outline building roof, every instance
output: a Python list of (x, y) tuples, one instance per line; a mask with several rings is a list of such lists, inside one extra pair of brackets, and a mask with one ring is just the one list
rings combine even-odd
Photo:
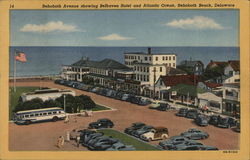
[(160, 77), (163, 82), (165, 85), (166, 86), (174, 86), (178, 84), (180, 84), (195, 85), (195, 87), (200, 80), (201, 82), (201, 78), (199, 76), (195, 75), (169, 75), (165, 76), (162, 76)]
[(177, 55), (174, 53), (151, 53), (151, 54), (143, 52), (126, 52), (123, 54), (133, 54), (146, 55)]
[(202, 93), (206, 92), (206, 91), (200, 88), (197, 88), (196, 86), (185, 84), (177, 84), (177, 85), (170, 87), (172, 88), (167, 91), (171, 92), (172, 91), (176, 91), (177, 93), (178, 94), (187, 95), (191, 96), (196, 97), (198, 93)]
[(213, 66), (217, 66), (220, 67), (225, 68), (228, 63), (229, 62), (219, 61), (210, 61), (210, 62), (207, 66), (207, 68), (209, 68)]
[(106, 69), (117, 69), (126, 70), (130, 70), (130, 68), (125, 65), (118, 62), (114, 60), (110, 59), (105, 59), (101, 61), (94, 61), (87, 59), (82, 59), (72, 64), (72, 66), (73, 66), (90, 67)]
[(229, 65), (233, 68), (234, 71), (240, 71), (240, 62), (238, 61), (234, 60), (232, 61), (228, 61)]
[(167, 75), (181, 75), (188, 74), (184, 71), (176, 68), (169, 67), (166, 68)]
[(205, 85), (210, 88), (216, 88), (221, 86), (223, 85), (218, 83), (204, 82)]
[(200, 61), (195, 61), (187, 60), (183, 60), (185, 61), (181, 61), (180, 64), (181, 65), (189, 67), (193, 67), (197, 64), (205, 65)]

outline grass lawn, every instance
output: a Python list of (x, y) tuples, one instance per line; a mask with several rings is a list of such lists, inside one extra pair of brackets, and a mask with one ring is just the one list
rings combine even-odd
[(125, 144), (129, 145), (133, 145), (136, 149), (136, 150), (141, 151), (154, 151), (159, 150), (159, 149), (145, 142), (140, 141), (135, 138), (129, 136), (123, 133), (119, 132), (115, 130), (109, 129), (101, 129), (103, 130), (98, 130), (98, 132), (102, 132), (106, 135), (109, 136), (113, 136), (111, 137), (116, 138), (120, 140)]
[(96, 111), (105, 110), (109, 110), (111, 109), (104, 106), (97, 104), (96, 103), (96, 107), (92, 109), (92, 111)]
[(13, 115), (12, 111), (18, 103), (19, 97), (20, 97), (22, 93), (26, 92), (30, 92), (35, 90), (40, 88), (38, 87), (16, 87), (16, 92), (14, 92), (14, 88), (12, 87), (10, 87), (10, 92), (9, 90), (10, 95), (9, 112), (9, 119), (12, 119), (12, 115)]

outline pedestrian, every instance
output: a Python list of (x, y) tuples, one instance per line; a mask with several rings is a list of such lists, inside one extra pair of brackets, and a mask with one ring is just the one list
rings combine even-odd
[(66, 133), (66, 141), (69, 142), (70, 140), (70, 132), (68, 130)]
[(77, 147), (79, 147), (80, 143), (80, 135), (77, 135), (76, 139)]
[(61, 146), (63, 146), (65, 141), (63, 136), (61, 136), (62, 140), (61, 142)]
[(69, 121), (69, 116), (67, 114), (64, 122), (64, 123), (68, 123)]
[(57, 147), (60, 148), (62, 147), (62, 142), (63, 140), (61, 135), (57, 140)]
[(77, 133), (76, 129), (73, 129), (70, 134), (70, 140), (76, 140)]

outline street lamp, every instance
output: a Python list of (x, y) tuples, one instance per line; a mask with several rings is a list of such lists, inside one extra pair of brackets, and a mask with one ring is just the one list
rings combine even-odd
[(63, 95), (64, 99), (64, 111), (66, 114), (66, 95), (65, 94)]

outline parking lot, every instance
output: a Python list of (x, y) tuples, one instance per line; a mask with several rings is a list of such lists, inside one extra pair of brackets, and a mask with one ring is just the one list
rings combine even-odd
[[(193, 120), (175, 116), (176, 111), (168, 111), (164, 112), (148, 109), (148, 106), (141, 106), (109, 98), (92, 93), (70, 88), (75, 91), (77, 95), (83, 94), (91, 96), (91, 97), (96, 103), (113, 108), (115, 110), (111, 110), (100, 112), (95, 112), (92, 117), (86, 117), (72, 116), (69, 123), (65, 124), (64, 121), (40, 123), (28, 125), (17, 125), (13, 123), (9, 122), (9, 150), (41, 150), (45, 151), (52, 150), (87, 150), (86, 148), (81, 146), (77, 148), (74, 142), (65, 143), (65, 145), (60, 149), (56, 147), (57, 138), (60, 136), (65, 136), (67, 131), (70, 131), (74, 129), (82, 129), (87, 128), (89, 123), (101, 118), (110, 118), (114, 123), (114, 129), (122, 132), (134, 122), (142, 122), (156, 127), (159, 126), (168, 128), (170, 136), (175, 136), (191, 128), (198, 128), (206, 132), (210, 135), (208, 139), (202, 140), (201, 141), (204, 145), (215, 146), (221, 150), (234, 150), (239, 149), (239, 133), (234, 132), (230, 129), (224, 129), (215, 127), (211, 125), (204, 127), (200, 127), (193, 123)], [(52, 88), (69, 88), (64, 86), (55, 84), (51, 81), (45, 82), (37, 82), (18, 82), (17, 86), (38, 86), (40, 85)], [(152, 141), (151, 144), (157, 145), (160, 141)]]

